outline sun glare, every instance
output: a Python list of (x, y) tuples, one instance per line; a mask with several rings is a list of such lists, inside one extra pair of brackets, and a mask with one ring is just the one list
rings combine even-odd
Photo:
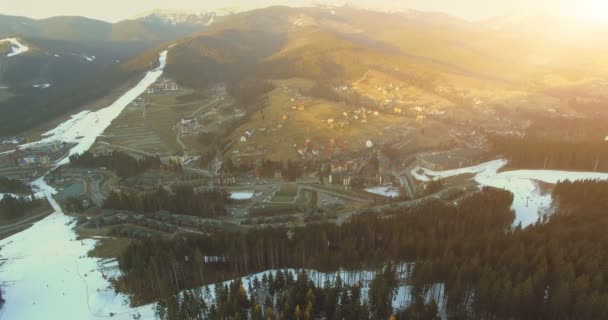
[(578, 3), (574, 9), (574, 14), (579, 18), (587, 22), (595, 24), (608, 24), (608, 0), (583, 0)]

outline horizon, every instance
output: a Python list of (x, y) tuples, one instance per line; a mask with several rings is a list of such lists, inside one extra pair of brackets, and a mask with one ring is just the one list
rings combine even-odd
[[(1, 4), (0, 14), (26, 17), (34, 19), (43, 19), (60, 16), (79, 16), (113, 23), (120, 21), (134, 19), (155, 12), (203, 13), (210, 12), (241, 12), (250, 10), (275, 6), (303, 7), (324, 6), (338, 7), (347, 6), (370, 10), (395, 12), (411, 10), (423, 12), (433, 12), (442, 13), (471, 22), (479, 21), (521, 13), (528, 13), (571, 18), (578, 18), (581, 22), (597, 24), (604, 24), (608, 22), (608, 4), (604, 4), (601, 0), (585, 0), (582, 4), (574, 0), (537, 0), (532, 3), (524, 0), (508, 1), (495, 1), (490, 2), (478, 0), (433, 0), (429, 1), (411, 0), (401, 0), (396, 6), (392, 1), (380, 0), (371, 3), (366, 0), (344, 1), (335, 1), (329, 0), (319, 1), (297, 0), (280, 1), (272, 0), (257, 0), (253, 1), (231, 0), (225, 1), (220, 4), (206, 3), (190, 0), (182, 0), (172, 1), (169, 5), (165, 2), (156, 0), (142, 2), (138, 1), (131, 1), (126, 4), (117, 0), (109, 0), (102, 3), (86, 4), (72, 0), (62, 0), (54, 1), (52, 7), (40, 5), (41, 0), (25, 0), (21, 1)], [(120, 10), (113, 10), (120, 5)]]

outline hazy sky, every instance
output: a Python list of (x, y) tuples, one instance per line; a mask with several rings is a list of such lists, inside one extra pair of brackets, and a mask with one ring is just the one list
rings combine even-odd
[(363, 7), (368, 7), (382, 9), (415, 9), (427, 11), (440, 11), (471, 20), (476, 20), (523, 10), (539, 10), (552, 13), (563, 14), (568, 14), (581, 11), (608, 18), (608, 12), (597, 12), (608, 9), (608, 0), (362, 0), (342, 1), (322, 0), (318, 1), (304, 0), (228, 0), (220, 1), (198, 0), (0, 0), (0, 14), (20, 15), (38, 18), (61, 15), (80, 15), (110, 21), (115, 21), (129, 18), (156, 9), (170, 9), (204, 11), (209, 11), (220, 8), (229, 8), (248, 9), (280, 4), (295, 6), (303, 6), (315, 4), (335, 4), (340, 5), (347, 3)]

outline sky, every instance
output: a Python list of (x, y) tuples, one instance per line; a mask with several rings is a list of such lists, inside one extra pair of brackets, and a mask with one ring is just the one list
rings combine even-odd
[(352, 0), (347, 2), (338, 0), (218, 0), (213, 1), (205, 0), (0, 0), (0, 14), (18, 15), (39, 18), (62, 15), (79, 15), (113, 22), (138, 16), (156, 9), (204, 12), (227, 8), (230, 9), (243, 10), (274, 5), (305, 6), (320, 4), (342, 5), (346, 3), (361, 7), (388, 10), (415, 9), (425, 11), (439, 11), (469, 20), (479, 20), (509, 14), (514, 12), (537, 11), (560, 15), (577, 15), (582, 17), (608, 21), (608, 0)]

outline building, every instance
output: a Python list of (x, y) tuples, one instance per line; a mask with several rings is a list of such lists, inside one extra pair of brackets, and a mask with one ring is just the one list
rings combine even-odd
[(168, 79), (162, 79), (149, 86), (147, 92), (150, 94), (156, 94), (170, 92), (174, 92), (179, 90), (179, 86), (172, 80)]
[(240, 138), (241, 143), (242, 142), (246, 142), (253, 134), (253, 131), (251, 130), (246, 130)]
[(181, 119), (179, 123), (178, 124), (178, 128), (179, 132), (183, 135), (188, 135), (193, 134), (198, 126), (198, 120), (195, 118), (184, 118), (186, 119)]
[(236, 178), (234, 175), (230, 174), (222, 174), (222, 175), (215, 177), (215, 184), (224, 186), (225, 185), (231, 185), (236, 184)]

